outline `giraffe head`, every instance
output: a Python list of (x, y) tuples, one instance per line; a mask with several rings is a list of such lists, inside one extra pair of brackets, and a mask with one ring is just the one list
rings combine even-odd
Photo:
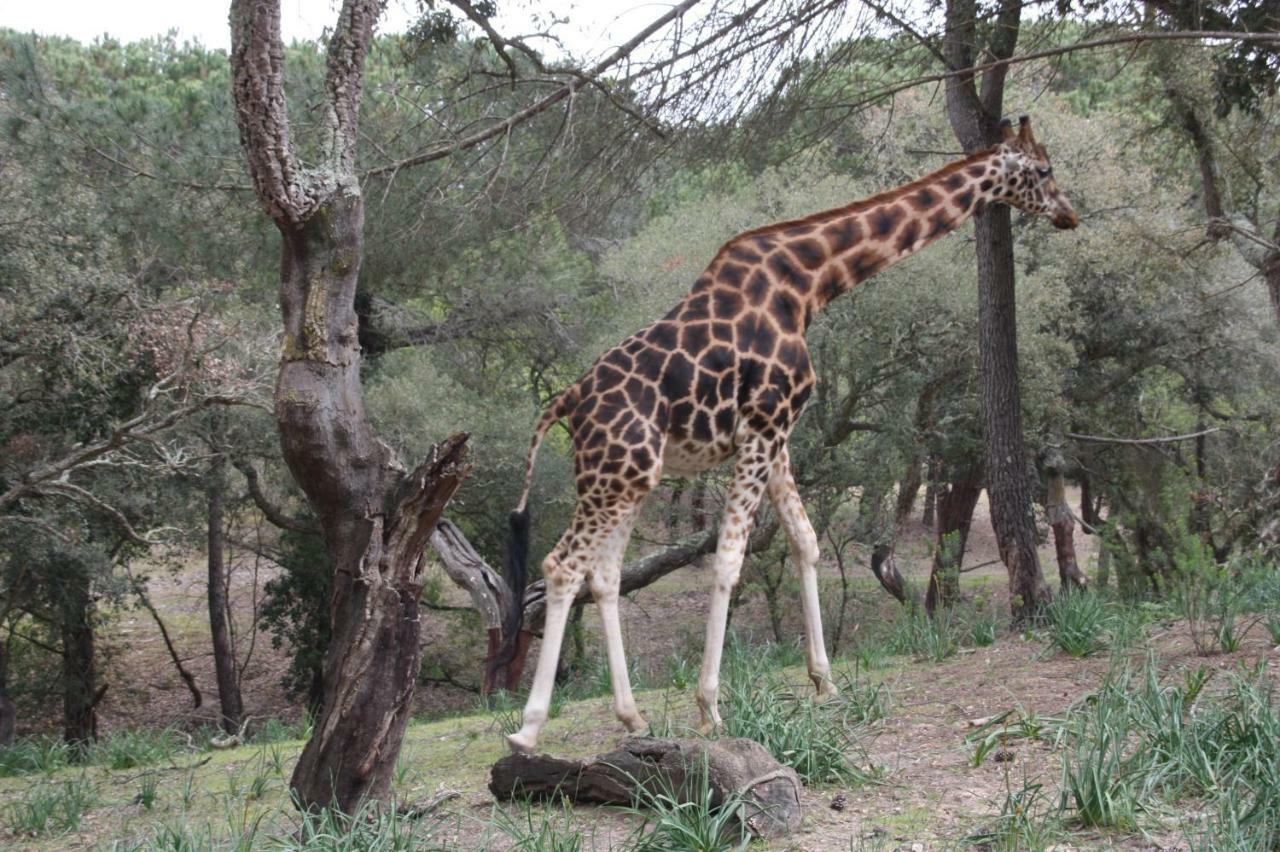
[(1028, 213), (1047, 216), (1057, 229), (1073, 229), (1079, 224), (1079, 217), (1068, 200), (1056, 184), (1048, 155), (1044, 146), (1036, 141), (1032, 133), (1029, 116), (1020, 116), (1018, 132), (1014, 132), (1011, 121), (1006, 118), (1001, 123), (1003, 139), (997, 150), (1004, 190), (999, 199)]

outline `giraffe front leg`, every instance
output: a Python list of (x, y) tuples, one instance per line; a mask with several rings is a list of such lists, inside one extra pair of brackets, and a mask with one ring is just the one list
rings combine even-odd
[(595, 596), (602, 617), (613, 692), (613, 707), (615, 714), (629, 732), (637, 733), (646, 729), (648, 724), (638, 711), (634, 698), (627, 668), (621, 632), (618, 605), (618, 593), (616, 587), (609, 591)]
[(701, 714), (700, 729), (705, 735), (721, 727), (722, 720), (718, 711), (719, 675), (731, 592), (739, 577), (754, 516), (762, 498), (769, 467), (769, 460), (763, 444), (740, 448), (734, 472), (734, 479), (719, 533), (713, 569), (713, 584), (697, 698)]
[(558, 561), (549, 558), (544, 564), (544, 575), (547, 579), (548, 590), (543, 635), (533, 682), (523, 714), (523, 724), (519, 731), (506, 737), (513, 751), (529, 753), (535, 751), (540, 731), (548, 717), (555, 675), (568, 614), (581, 582), (581, 574), (568, 568)]
[(768, 488), (770, 496), (791, 546), (791, 552), (801, 583), (801, 600), (804, 619), (808, 673), (815, 686), (820, 700), (836, 695), (838, 691), (831, 677), (830, 666), (825, 647), (820, 608), (816, 567), (819, 556), (817, 538), (798, 493), (790, 467), (788, 452), (784, 449), (775, 461)]

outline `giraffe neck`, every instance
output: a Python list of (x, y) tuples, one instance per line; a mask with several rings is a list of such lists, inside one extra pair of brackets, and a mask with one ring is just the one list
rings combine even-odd
[(952, 163), (909, 184), (841, 208), (747, 232), (727, 244), (721, 267), (730, 273), (721, 278), (736, 278), (730, 269), (736, 260), (760, 260), (780, 286), (789, 284), (804, 295), (806, 324), (834, 298), (954, 230), (983, 206), (1003, 194), (998, 149), (992, 148)]

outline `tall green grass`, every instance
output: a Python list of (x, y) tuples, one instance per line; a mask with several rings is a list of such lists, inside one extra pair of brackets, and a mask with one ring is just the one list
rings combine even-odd
[(1062, 808), (1083, 825), (1132, 829), (1144, 812), (1162, 810), (1175, 803), (1194, 804), (1194, 810), (1208, 815), (1188, 829), (1188, 842), (1194, 843), (1212, 828), (1223, 833), (1229, 848), (1277, 848), (1280, 844), (1280, 722), (1274, 686), (1263, 668), (1230, 672), (1220, 677), (1227, 682), (1214, 689), (1210, 670), (1202, 667), (1163, 681), (1153, 659), (1136, 671), (1126, 666), (1111, 672), (1100, 689), (1073, 708), (1063, 729)]
[(806, 783), (857, 783), (871, 780), (877, 773), (869, 765), (861, 742), (870, 723), (884, 716), (886, 699), (881, 688), (847, 672), (838, 676), (839, 695), (820, 703), (814, 701), (807, 684), (798, 688), (773, 665), (779, 653), (766, 647), (748, 647), (735, 636), (729, 637), (722, 667), (723, 684), (720, 700), (725, 736), (750, 738), (762, 744), (780, 762), (792, 767)]

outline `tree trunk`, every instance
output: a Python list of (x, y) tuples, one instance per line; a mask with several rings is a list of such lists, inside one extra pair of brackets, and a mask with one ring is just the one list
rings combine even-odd
[(97, 724), (96, 707), (101, 696), (97, 691), (95, 656), (95, 638), (92, 620), (93, 605), (88, 576), (77, 576), (67, 585), (61, 628), (63, 680), (64, 740), (73, 747), (76, 754), (82, 754), (88, 745), (97, 738)]
[(16, 708), (9, 696), (8, 689), (8, 641), (0, 641), (0, 747), (7, 747), (12, 745), (15, 736), (16, 722)]
[(226, 482), (225, 475), (226, 460), (222, 452), (216, 452), (209, 471), (207, 490), (207, 594), (215, 670), (218, 690), (222, 729), (229, 734), (237, 734), (243, 717), (243, 706), (234, 647), (231, 640), (228, 588), (224, 552), (223, 530), (224, 524), (223, 505)]
[(1007, 568), (1011, 600), (1011, 614), (1016, 625), (1025, 624), (1051, 599), (1039, 565), (1028, 456), (1024, 442), (1018, 365), (1012, 236), (1009, 206), (996, 204), (976, 217), (979, 293), (980, 402), (987, 456), (987, 488), (1000, 558)]
[(926, 612), (933, 615), (939, 606), (952, 607), (960, 598), (959, 577), (975, 507), (982, 490), (983, 480), (983, 468), (981, 460), (974, 460), (957, 471), (947, 489), (939, 493), (937, 525), (933, 563), (925, 603)]
[(282, 234), (281, 302), (285, 340), (276, 388), (275, 412), (284, 460), (319, 519), (335, 580), (330, 607), (332, 634), (323, 665), (323, 707), (290, 779), (293, 794), (302, 808), (334, 807), (350, 813), (364, 801), (385, 799), (402, 742), (421, 662), (419, 598), (425, 578), (425, 547), (443, 509), (467, 473), (464, 435), (455, 435), (434, 448), (426, 461), (410, 474), (373, 431), (363, 409), (355, 295), (363, 254), (363, 202), (354, 167), (364, 64), (381, 4), (378, 0), (344, 0), (327, 51), (324, 97), (319, 108), (319, 166), (302, 166), (293, 145), (284, 89), (284, 57), (278, 0), (233, 0), (231, 12), (233, 93), (242, 147), (258, 199)]
[(364, 416), (352, 304), (362, 253), (362, 204), (358, 193), (330, 198), (298, 229), (285, 233), (283, 299), (287, 340), (307, 354), (285, 352), (278, 381), (276, 415), (285, 461), (321, 520), (335, 579), (331, 605), (332, 635), (325, 657), (321, 713), (292, 775), (291, 786), (304, 807), (336, 806), (348, 813), (366, 799), (385, 799), (407, 722), (421, 661), (419, 598), (424, 581), (424, 548), (442, 510), (465, 474), (463, 435), (449, 439), (411, 476), (406, 478), (387, 446), (376, 439)]
[(1048, 475), (1045, 508), (1047, 517), (1053, 533), (1061, 590), (1065, 591), (1071, 588), (1084, 589), (1088, 584), (1088, 579), (1079, 568), (1074, 543), (1075, 520), (1066, 499), (1065, 486), (1065, 479), (1060, 471), (1055, 468), (1049, 468)]
[(927, 529), (933, 529), (935, 522), (937, 503), (937, 494), (940, 472), (940, 460), (934, 456), (930, 456), (927, 465), (926, 489), (921, 520), (923, 526)]
[[(1012, 235), (1010, 209), (1006, 204), (992, 204), (974, 215), (979, 297), (979, 395), (987, 458), (987, 488), (1000, 557), (1008, 572), (1013, 622), (1018, 626), (1032, 618), (1051, 596), (1038, 563), (1029, 461), (1024, 442), (1019, 385)], [(946, 94), (949, 118), (957, 138), (970, 154), (999, 142), (1006, 65), (983, 71), (979, 90), (972, 74), (948, 78)], [(943, 52), (952, 69), (974, 68), (979, 50), (976, 0), (947, 0)], [(1016, 0), (999, 0), (996, 16), (984, 29), (983, 61), (1012, 57), (1019, 31), (1021, 4)]]

